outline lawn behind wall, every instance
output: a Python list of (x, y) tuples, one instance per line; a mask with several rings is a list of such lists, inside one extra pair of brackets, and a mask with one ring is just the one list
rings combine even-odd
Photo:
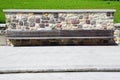
[(5, 23), (5, 16), (3, 12), (3, 9), (115, 9), (117, 10), (115, 14), (115, 21), (114, 21), (115, 23), (120, 22), (120, 1), (112, 1), (96, 0), (0, 0), (0, 23)]

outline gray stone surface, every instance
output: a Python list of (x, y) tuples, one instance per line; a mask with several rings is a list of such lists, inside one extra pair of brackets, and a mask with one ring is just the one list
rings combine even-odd
[(7, 40), (6, 35), (4, 35), (0, 34), (0, 46), (6, 46), (7, 44)]
[(5, 12), (39, 12), (37, 13), (42, 12), (115, 12), (117, 10), (113, 9), (78, 9), (74, 10), (76, 9), (72, 10), (73, 9), (69, 10), (71, 9), (65, 10), (66, 9), (62, 10), (54, 10), (56, 9), (48, 10), (50, 9), (46, 10), (41, 10), (33, 9), (35, 10), (26, 9), (22, 10), (24, 9), (6, 9), (2, 11)]
[(107, 73), (103, 72), (105, 73), (101, 72), (99, 73), (97, 72), (93, 73), (89, 72), (85, 73), (84, 72), (82, 73), (40, 73), (34, 74), (36, 73), (32, 74), (1, 74), (0, 76), (0, 80), (119, 80), (120, 78), (120, 73), (113, 73), (111, 72)]
[(7, 25), (5, 24), (0, 24), (0, 27), (3, 28)]
[(115, 23), (114, 26), (120, 26), (120, 23)]
[(59, 69), (63, 70), (70, 69), (85, 69), (89, 68), (94, 69), (120, 69), (120, 46), (41, 46), (39, 47), (0, 47), (0, 71), (19, 70), (51, 70), (49, 69), (55, 70)]

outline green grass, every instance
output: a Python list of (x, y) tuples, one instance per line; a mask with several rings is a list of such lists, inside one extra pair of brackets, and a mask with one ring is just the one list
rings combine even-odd
[(109, 1), (95, 0), (87, 0), (89, 1), (85, 0), (0, 0), (0, 23), (4, 23), (5, 21), (5, 17), (3, 11), (3, 9), (115, 9), (118, 11), (115, 14), (115, 20), (116, 24), (118, 22), (120, 22), (120, 1), (113, 1), (107, 2)]

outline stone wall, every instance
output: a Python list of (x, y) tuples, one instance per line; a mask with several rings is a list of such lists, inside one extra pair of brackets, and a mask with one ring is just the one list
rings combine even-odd
[(4, 24), (0, 24), (0, 46), (6, 46), (7, 44), (7, 39), (5, 33), (6, 25)]
[(58, 12), (60, 11), (56, 12), (18, 12), (20, 11), (16, 12), (6, 12), (6, 23), (8, 27), (8, 30), (14, 29), (19, 30), (79, 30), (84, 29), (82, 30), (95, 29), (101, 29), (99, 30), (108, 29), (114, 29), (114, 11), (112, 12), (113, 11), (108, 12), (110, 11), (106, 11), (104, 10), (103, 12), (98, 10), (98, 11), (93, 10), (93, 13), (92, 10), (89, 12), (84, 10), (83, 12), (81, 11), (82, 12), (77, 11), (79, 12)]
[(115, 37), (116, 43), (119, 43), (120, 45), (120, 23), (116, 23), (115, 25), (114, 23), (115, 29), (114, 35), (116, 38)]
[(6, 35), (1, 35), (0, 33), (0, 46), (6, 46), (7, 44), (7, 40)]
[[(23, 31), (30, 30), (65, 30), (100, 30), (113, 30), (114, 28), (114, 14), (115, 10), (106, 10), (102, 9), (92, 10), (93, 9), (87, 10), (11, 10), (7, 9), (9, 10), (2, 10), (5, 12), (6, 20), (7, 30), (25, 30)], [(73, 44), (71, 43), (78, 44), (82, 44), (86, 43), (91, 44), (99, 44), (106, 43), (107, 40), (105, 39), (102, 40), (94, 39), (94, 41), (87, 40), (87, 43), (86, 40), (82, 39), (82, 41), (77, 39), (73, 40), (67, 39), (68, 40), (61, 39), (63, 40), (48, 40), (50, 41), (42, 40), (36, 40), (28, 39), (28, 41), (22, 40), (8, 39), (7, 41), (7, 45), (40, 45), (45, 43), (52, 44), (57, 42), (57, 44)]]

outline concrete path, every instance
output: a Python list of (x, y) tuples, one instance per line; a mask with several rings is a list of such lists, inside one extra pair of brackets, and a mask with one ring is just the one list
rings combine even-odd
[(110, 73), (112, 72), (106, 73), (102, 73), (104, 72), (98, 73), (99, 72), (93, 73), (89, 72), (87, 73), (45, 73), (31, 74), (4, 74), (0, 75), (0, 80), (119, 80), (120, 78), (120, 73)]
[(0, 47), (0, 72), (5, 72), (14, 71), (12, 72), (19, 71), (41, 71), (48, 70), (52, 71), (67, 70), (74, 70), (91, 69), (96, 70), (112, 69), (116, 70), (119, 69), (120, 71), (120, 46), (41, 46), (39, 47)]

